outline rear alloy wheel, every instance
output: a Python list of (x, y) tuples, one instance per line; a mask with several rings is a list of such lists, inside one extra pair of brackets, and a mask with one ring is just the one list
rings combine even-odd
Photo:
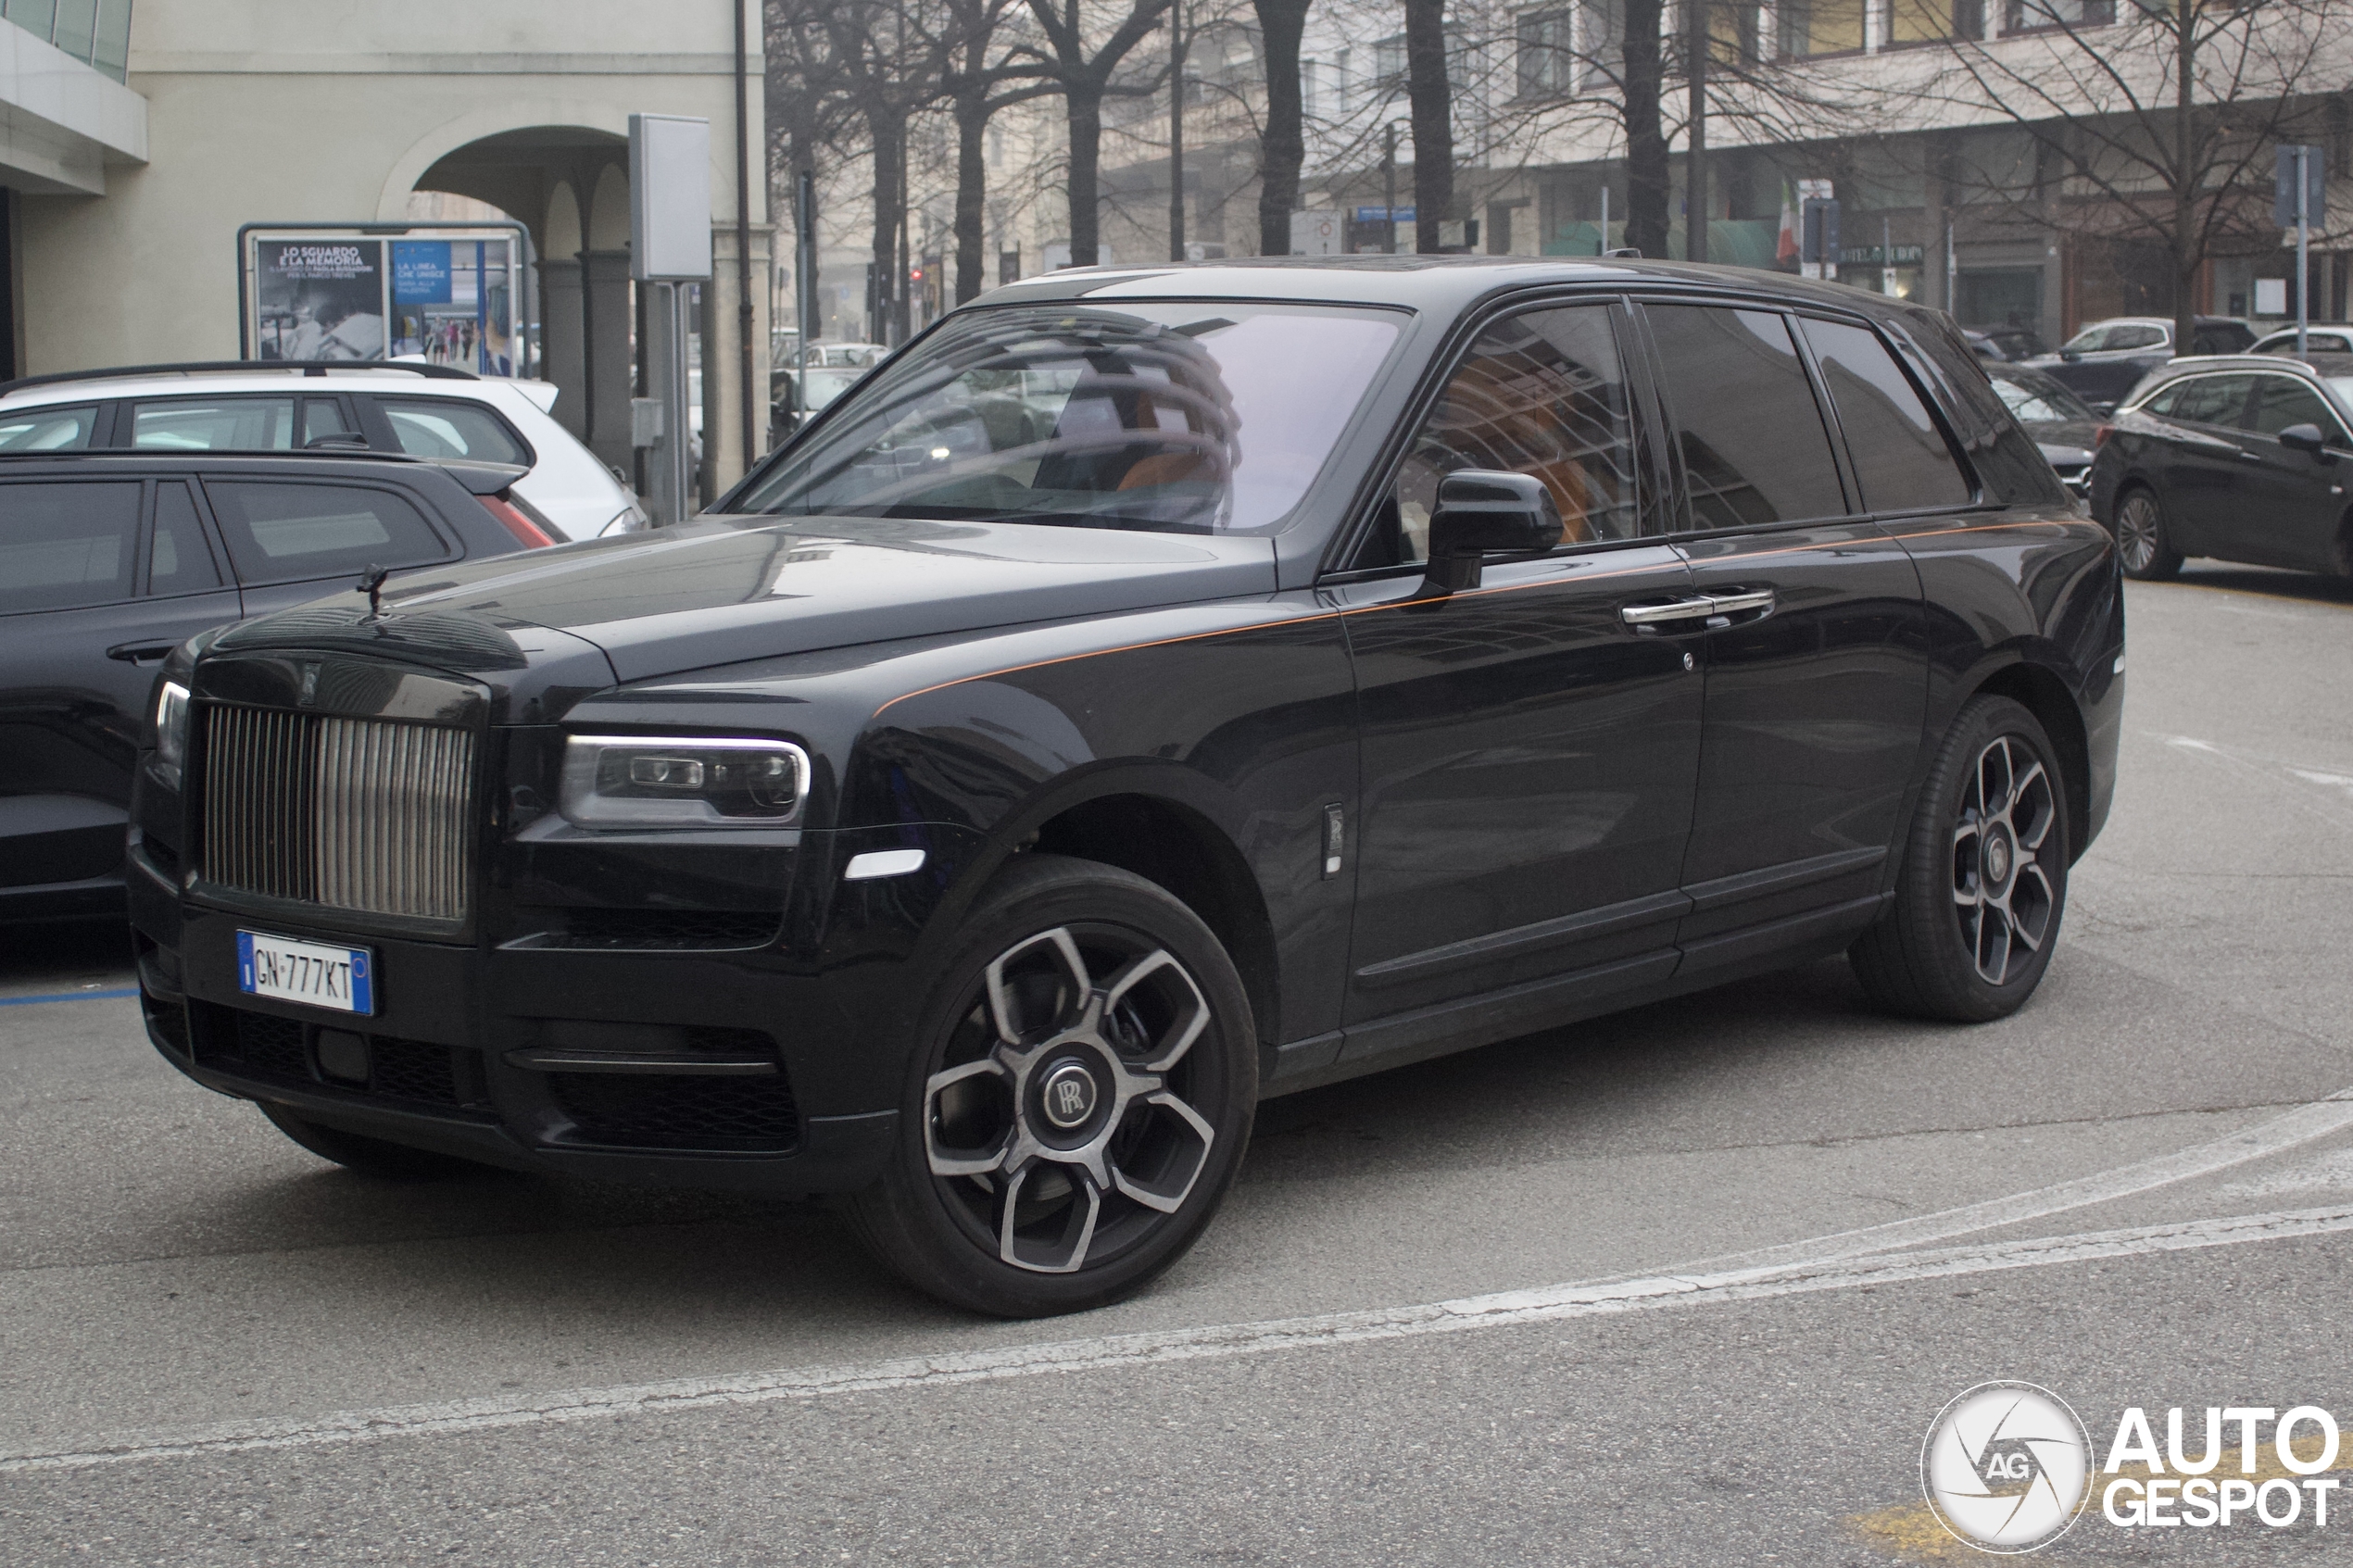
[(2137, 580), (2161, 580), (2177, 574), (2184, 558), (2170, 547), (2161, 506), (2153, 491), (2137, 486), (2127, 491), (2117, 503), (2115, 532), (2120, 562), (2125, 575)]
[(1247, 1140), (1256, 1097), (1255, 1045), (1247, 998), (1226, 952), (1192, 911), (1156, 885), (1113, 867), (1048, 856), (1025, 856), (985, 894), (925, 1016), (920, 1083), (911, 1083), (898, 1151), (884, 1180), (851, 1201), (851, 1219), (872, 1249), (914, 1285), (956, 1304), (1011, 1318), (1049, 1315), (1106, 1304), (1136, 1290), (1183, 1255), (1224, 1197)]
[(2047, 967), (2061, 922), (2069, 858), (2063, 789), (2047, 737), (2030, 709), (2007, 697), (1981, 696), (1965, 707), (1931, 769), (1905, 847), (1894, 906), (1849, 951), (1857, 976), (1873, 998), (1899, 1012), (1957, 1022), (1982, 1022), (2012, 1013), (2031, 996)]

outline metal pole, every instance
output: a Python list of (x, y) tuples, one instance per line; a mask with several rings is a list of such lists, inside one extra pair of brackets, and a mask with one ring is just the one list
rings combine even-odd
[(1957, 295), (1957, 260), (1954, 226), (1949, 220), (1944, 227), (1944, 261), (1945, 307), (1948, 314), (1956, 314)]
[(1172, 94), (1170, 114), (1170, 261), (1186, 261), (1184, 184), (1184, 69), (1186, 47), (1183, 26), (1183, 0), (1175, 0), (1170, 12)]
[(1396, 251), (1396, 221), (1394, 213), (1396, 187), (1396, 123), (1392, 121), (1384, 126), (1384, 254), (1395, 255)]
[(749, 201), (750, 183), (748, 86), (748, 44), (744, 0), (729, 0), (734, 11), (736, 205), (736, 236), (737, 256), (739, 366), (740, 377), (739, 467), (746, 470), (759, 454), (755, 423), (756, 392), (755, 332), (756, 314), (751, 292)]
[(2298, 145), (2296, 150), (2297, 260), (2296, 294), (2297, 322), (2296, 347), (2300, 358), (2308, 352), (2309, 305), (2309, 257), (2308, 164), (2311, 149), (2307, 145)]
[[(817, 239), (813, 171), (803, 169), (798, 178), (796, 270), (796, 307), (804, 361), (806, 348), (817, 340), (819, 307), (816, 292), (816, 263)], [(797, 388), (800, 364), (793, 368)]]
[(687, 400), (690, 382), (687, 337), (689, 323), (688, 287), (685, 282), (669, 284), (672, 318), (671, 341), (673, 407), (675, 421), (670, 451), (676, 521), (684, 521), (691, 515), (693, 474), (691, 410)]
[(1600, 236), (1597, 245), (1596, 257), (1604, 256), (1609, 249), (1607, 231), (1610, 223), (1610, 189), (1604, 178), (1600, 194)]
[(1893, 295), (1894, 292), (1892, 286), (1892, 275), (1894, 269), (1891, 220), (1883, 215), (1882, 223), (1882, 239), (1881, 292), (1883, 295)]

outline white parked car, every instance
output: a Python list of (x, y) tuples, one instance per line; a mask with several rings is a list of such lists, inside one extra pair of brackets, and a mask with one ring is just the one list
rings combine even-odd
[(344, 446), (482, 460), (526, 468), (510, 493), (527, 504), (535, 522), (559, 542), (642, 529), (647, 516), (627, 486), (550, 415), (558, 389), (545, 382), (475, 378), (468, 372), (417, 360), (296, 367), (265, 361), (129, 368), (28, 378), (0, 386), (0, 452), (110, 448), (261, 451)]

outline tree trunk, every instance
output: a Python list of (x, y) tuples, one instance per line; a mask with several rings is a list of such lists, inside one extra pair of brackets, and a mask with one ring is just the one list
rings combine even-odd
[(898, 202), (901, 179), (898, 160), (901, 147), (893, 114), (879, 105), (870, 107), (867, 114), (869, 140), (873, 148), (873, 175), (872, 283), (870, 287), (868, 328), (874, 341), (886, 341), (890, 332), (896, 292), (892, 285), (897, 268)]
[(1100, 159), (1101, 84), (1092, 82), (1064, 83), (1067, 110), (1071, 266), (1094, 266), (1099, 260), (1099, 165)]
[(1263, 34), (1267, 73), (1267, 110), (1261, 141), (1260, 255), (1287, 256), (1290, 248), (1290, 215), (1298, 207), (1300, 177), (1304, 156), (1300, 48), (1310, 0), (1252, 0)]
[(1670, 182), (1667, 147), (1661, 126), (1662, 54), (1660, 46), (1661, 0), (1625, 0), (1624, 115), (1627, 141), (1628, 190), (1626, 243), (1651, 258), (1667, 255)]
[(958, 175), (954, 216), (954, 233), (957, 254), (954, 298), (959, 305), (974, 298), (986, 287), (985, 221), (986, 182), (984, 139), (989, 115), (986, 84), (960, 95), (953, 106), (958, 132), (957, 167)]
[(1443, 23), (1443, 0), (1404, 0), (1408, 93), (1413, 137), (1417, 252), (1435, 253), (1441, 248), (1441, 224), (1453, 216), (1453, 165), (1451, 129), (1451, 98)]
[(1686, 258), (1695, 262), (1708, 261), (1708, 182), (1706, 135), (1706, 77), (1711, 43), (1708, 28), (1711, 8), (1708, 0), (1685, 0), (1687, 10), (1686, 68), (1688, 86)]
[(2196, 310), (2194, 291), (2202, 253), (2196, 219), (2196, 169), (2195, 31), (2200, 8), (2186, 0), (2171, 18), (2176, 31), (2175, 114), (2176, 143), (2172, 195), (2174, 199), (2174, 354), (2193, 352)]

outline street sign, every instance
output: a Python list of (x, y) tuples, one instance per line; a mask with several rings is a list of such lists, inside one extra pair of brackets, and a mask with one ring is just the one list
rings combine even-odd
[(1309, 209), (1290, 213), (1290, 254), (1297, 256), (1318, 256), (1341, 254), (1343, 247), (1341, 215), (1336, 209)]
[(652, 114), (632, 114), (629, 118), (632, 277), (640, 282), (698, 282), (712, 276), (710, 120), (704, 119)]
[(2304, 192), (2302, 220), (2309, 227), (2322, 227), (2325, 170), (2324, 149), (2318, 145), (2282, 144), (2276, 150), (2274, 222), (2283, 229), (2296, 229), (2299, 221), (2296, 196), (2296, 170), (2301, 154)]
[(1834, 277), (1835, 259), (1839, 254), (1840, 203), (1834, 198), (1806, 197), (1801, 217), (1801, 270), (1805, 276), (1818, 278)]
[[(1390, 220), (1389, 209), (1376, 206), (1367, 207), (1360, 206), (1355, 210), (1355, 220), (1359, 223), (1380, 223)], [(1397, 207), (1394, 211), (1394, 221), (1401, 223), (1409, 223), (1416, 221), (1416, 209), (1412, 206)]]

